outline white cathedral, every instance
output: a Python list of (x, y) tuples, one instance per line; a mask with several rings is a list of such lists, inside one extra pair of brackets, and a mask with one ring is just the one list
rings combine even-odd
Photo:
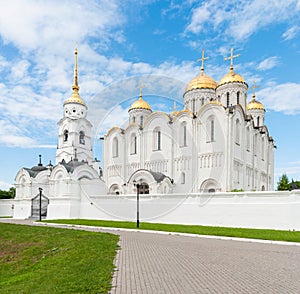
[(227, 59), (230, 60), (230, 70), (218, 83), (204, 73), (204, 53), (202, 52), (202, 65), (200, 73), (188, 83), (183, 94), (185, 108), (168, 113), (157, 111), (153, 112), (150, 105), (143, 99), (141, 86), (139, 99), (133, 103), (128, 111), (129, 115), (127, 128), (112, 127), (104, 137), (102, 167), (102, 172), (98, 160), (94, 159), (92, 147), (92, 125), (87, 118), (87, 106), (79, 95), (77, 60), (78, 53), (76, 48), (75, 53), (74, 80), (72, 96), (65, 101), (63, 117), (58, 123), (58, 142), (55, 165), (42, 166), (41, 160), (36, 167), (20, 169), (15, 179), (17, 214), (27, 217), (33, 212), (21, 201), (36, 199), (38, 188), (43, 188), (43, 197), (52, 203), (51, 209), (56, 211), (68, 211), (71, 218), (83, 195), (96, 197), (102, 195), (120, 195), (136, 193), (136, 184), (139, 183), (139, 194), (155, 194), (229, 192), (234, 190), (255, 191), (273, 190), (274, 170), (274, 142), (264, 122), (265, 109), (253, 93), (251, 101), (247, 103), (248, 86), (243, 77), (234, 72), (233, 63), (233, 50)]

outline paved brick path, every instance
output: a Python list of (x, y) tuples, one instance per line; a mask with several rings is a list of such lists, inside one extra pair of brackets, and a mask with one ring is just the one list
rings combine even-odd
[(116, 264), (118, 269), (114, 275), (112, 293), (214, 293), (300, 293), (300, 246), (289, 246), (209, 239), (171, 235), (164, 235), (144, 233), (120, 232), (120, 243), (121, 249), (117, 257)]
[[(122, 231), (110, 231), (120, 235), (120, 245), (121, 249), (118, 253), (115, 261), (117, 268), (113, 278), (112, 294), (125, 293), (131, 294), (136, 293), (169, 293), (173, 294), (180, 293), (188, 294), (193, 293), (300, 293), (300, 247), (246, 242), (233, 241), (182, 236)], [(100, 229), (89, 228), (88, 230), (100, 231)]]

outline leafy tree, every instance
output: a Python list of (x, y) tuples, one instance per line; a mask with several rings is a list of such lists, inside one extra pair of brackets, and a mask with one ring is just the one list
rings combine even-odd
[(279, 178), (279, 182), (277, 184), (277, 190), (279, 191), (290, 190), (291, 188), (291, 183), (290, 183), (288, 178), (286, 174), (284, 174)]
[(8, 190), (0, 190), (0, 199), (11, 199), (15, 197), (15, 189), (16, 188), (12, 187), (7, 191)]

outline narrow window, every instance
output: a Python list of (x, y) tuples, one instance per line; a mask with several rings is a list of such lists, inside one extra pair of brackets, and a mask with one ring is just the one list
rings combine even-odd
[(260, 125), (260, 117), (258, 115), (257, 120), (257, 127), (261, 126)]
[(182, 122), (180, 126), (180, 131), (179, 136), (180, 134), (180, 141), (179, 139), (180, 145), (181, 146), (187, 146), (187, 126), (186, 122)]
[(201, 104), (204, 105), (204, 98), (201, 99)]
[(155, 128), (153, 132), (153, 150), (161, 150), (161, 132), (159, 128)]
[(261, 157), (263, 161), (265, 157), (265, 141), (263, 137), (262, 139), (261, 152)]
[(157, 150), (161, 150), (161, 131), (158, 131), (157, 134)]
[(227, 107), (229, 107), (230, 101), (229, 92), (227, 92)]
[(113, 151), (113, 157), (118, 157), (118, 139), (115, 137), (113, 140), (113, 149), (112, 147)]
[(80, 131), (79, 136), (79, 143), (84, 145), (85, 143), (85, 135), (83, 131)]
[(64, 142), (68, 141), (68, 130), (65, 130), (64, 133)]
[(193, 113), (195, 113), (195, 99), (192, 100), (193, 104), (192, 105)]
[(136, 117), (134, 115), (133, 119), (133, 123), (137, 122), (136, 121)]
[(247, 127), (246, 134), (246, 146), (247, 150), (250, 150), (250, 131), (249, 127)]
[(211, 141), (214, 141), (215, 134), (214, 133), (214, 121), (212, 118), (211, 123), (211, 132), (210, 137), (211, 135)]
[(183, 171), (181, 174), (181, 184), (185, 184), (185, 174)]
[(136, 154), (137, 152), (137, 136), (134, 134), (132, 134), (131, 137), (131, 154)]
[(140, 125), (142, 128), (143, 124), (144, 118), (142, 115), (140, 118)]
[(238, 90), (237, 95), (237, 104), (240, 104), (240, 92)]
[(236, 143), (239, 144), (240, 142), (240, 123), (238, 118), (236, 121)]

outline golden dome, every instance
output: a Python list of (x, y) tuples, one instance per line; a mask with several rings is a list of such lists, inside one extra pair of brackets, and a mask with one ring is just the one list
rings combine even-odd
[(234, 73), (233, 68), (231, 68), (229, 73), (224, 76), (220, 81), (218, 84), (218, 86), (220, 86), (224, 84), (236, 82), (241, 83), (245, 83), (245, 82), (244, 78), (240, 75), (236, 73)]
[(74, 92), (71, 97), (69, 97), (66, 101), (65, 99), (64, 105), (66, 104), (73, 103), (82, 104), (80, 105), (86, 106), (84, 102), (80, 97), (78, 93), (79, 92)]
[(143, 100), (141, 94), (139, 98), (139, 99), (132, 104), (129, 109), (129, 111), (135, 109), (144, 109), (152, 111), (150, 106), (147, 102)]
[(188, 84), (185, 90), (185, 92), (196, 89), (216, 89), (217, 85), (217, 83), (210, 77), (206, 75), (205, 75), (203, 70), (202, 69), (200, 75), (192, 79)]
[(256, 109), (261, 110), (265, 110), (265, 109), (262, 103), (258, 101), (255, 99), (255, 95), (253, 95), (252, 98), (251, 102), (248, 103), (246, 107), (247, 110), (252, 110)]

